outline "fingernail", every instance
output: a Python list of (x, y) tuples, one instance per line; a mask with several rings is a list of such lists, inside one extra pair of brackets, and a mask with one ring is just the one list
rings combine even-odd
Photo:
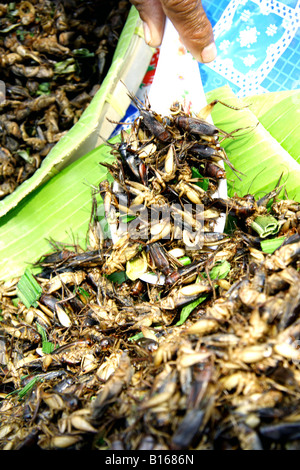
[(147, 23), (145, 22), (143, 22), (144, 38), (146, 43), (149, 45), (151, 44), (151, 40), (152, 40), (150, 29)]
[(215, 43), (214, 42), (202, 49), (201, 58), (203, 63), (207, 63), (211, 62), (215, 59), (217, 55), (217, 51)]

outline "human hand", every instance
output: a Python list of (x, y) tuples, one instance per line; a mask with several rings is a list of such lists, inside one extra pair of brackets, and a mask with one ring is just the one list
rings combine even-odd
[(145, 40), (151, 47), (158, 47), (161, 43), (164, 31), (165, 17), (169, 18), (179, 33), (182, 42), (185, 46), (198, 61), (206, 63), (214, 60), (217, 54), (217, 52), (214, 40), (212, 27), (204, 11), (201, 0), (131, 0), (131, 2), (137, 9), (144, 24), (144, 32)]

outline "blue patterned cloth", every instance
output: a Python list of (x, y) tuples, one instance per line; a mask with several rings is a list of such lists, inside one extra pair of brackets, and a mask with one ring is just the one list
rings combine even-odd
[[(202, 0), (205, 11), (213, 27), (218, 53), (217, 57), (211, 64), (198, 64), (205, 93), (222, 86), (228, 84), (239, 98), (261, 93), (300, 89), (300, 51), (299, 30), (300, 0), (284, 0), (280, 2), (273, 0)], [(131, 122), (138, 116), (137, 107), (130, 105), (122, 122)], [(120, 131), (121, 126), (117, 126), (112, 135), (117, 135)], [(143, 99), (143, 92), (138, 98)]]
[(215, 39), (218, 51), (218, 55), (214, 62), (207, 64), (199, 64), (204, 91), (207, 92), (221, 86), (228, 84), (239, 97), (273, 91), (300, 89), (300, 75), (299, 71), (300, 59), (299, 22), (300, 0), (284, 0), (280, 2), (273, 0), (203, 0), (203, 6), (213, 27)]

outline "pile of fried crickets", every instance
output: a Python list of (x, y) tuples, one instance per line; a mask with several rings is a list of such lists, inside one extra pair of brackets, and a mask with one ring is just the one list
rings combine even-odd
[(31, 1), (5, 2), (0, 4), (0, 77), (4, 95), (0, 102), (0, 199), (14, 192), (17, 187), (35, 173), (44, 159), (55, 145), (79, 119), (100, 87), (108, 71), (121, 32), (126, 20), (131, 5), (129, 1), (104, 0), (79, 3), (74, 0), (46, 1), (33, 0)]
[[(42, 292), (33, 307), (14, 302), (18, 280), (1, 284), (2, 317), (0, 334), (1, 358), (1, 401), (0, 448), (5, 449), (124, 449), (128, 450), (245, 449), (299, 449), (300, 323), (300, 263), (299, 203), (287, 199), (277, 200), (279, 188), (257, 201), (250, 195), (225, 199), (218, 197), (218, 180), (225, 177), (223, 162), (231, 165), (222, 147), (222, 138), (233, 138), (233, 134), (226, 134), (206, 120), (214, 101), (196, 117), (185, 113), (180, 104), (174, 104), (168, 117), (162, 117), (133, 98), (141, 113), (128, 132), (122, 131), (121, 142), (113, 145), (115, 164), (106, 164), (114, 179), (113, 183), (105, 181), (98, 185), (104, 204), (99, 206), (94, 202), (90, 225), (88, 250), (57, 245), (55, 251), (44, 256), (38, 263), (43, 271), (35, 278)], [(281, 223), (277, 236), (282, 242), (273, 253), (267, 254), (261, 250), (261, 239), (251, 228), (254, 219), (268, 213)], [(221, 211), (234, 219), (233, 229), (225, 233), (215, 231)]]

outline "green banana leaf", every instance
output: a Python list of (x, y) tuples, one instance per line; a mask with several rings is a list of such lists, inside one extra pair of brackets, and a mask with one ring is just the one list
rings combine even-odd
[(100, 181), (107, 179), (112, 180), (106, 168), (100, 165), (101, 162), (110, 162), (114, 160), (110, 153), (111, 149), (107, 145), (102, 145), (84, 156), (63, 170), (23, 199), (19, 204), (1, 219), (0, 236), (0, 280), (17, 277), (23, 273), (24, 269), (37, 260), (43, 255), (52, 250), (50, 241), (63, 242), (70, 245), (78, 244), (85, 249), (89, 221), (92, 208), (92, 190), (99, 185)]
[[(242, 175), (236, 173), (225, 164), (228, 187), (228, 195), (232, 197), (236, 193), (240, 196), (250, 193), (260, 197), (274, 189), (280, 178), (290, 199), (300, 200), (300, 166), (295, 159), (281, 144), (277, 139), (280, 127), (282, 128), (280, 132), (286, 135), (299, 126), (299, 120), (293, 119), (298, 108), (299, 98), (299, 92), (286, 97), (278, 102), (272, 98), (262, 97), (263, 105), (260, 109), (258, 105), (259, 98), (257, 98), (255, 109), (257, 113), (264, 121), (264, 126), (251, 109), (251, 104), (248, 108), (248, 100), (238, 99), (228, 85), (207, 93), (207, 101), (217, 99), (227, 104), (240, 108), (236, 110), (217, 104), (212, 113), (212, 118), (216, 126), (229, 133), (238, 128), (245, 128), (226, 140), (222, 144), (231, 163)], [(293, 134), (293, 155), (300, 155), (300, 140)], [(271, 103), (271, 107), (267, 109), (266, 102)], [(285, 114), (282, 118), (283, 110)]]
[[(293, 90), (287, 91), (268, 93), (248, 97), (243, 99), (244, 103), (249, 105), (251, 110), (261, 123), (280, 144), (296, 161), (300, 163), (300, 148), (299, 144), (300, 126), (299, 112), (300, 98), (300, 90)], [(282, 126), (283, 120), (287, 120), (287, 125)]]
[[(2, 217), (0, 229), (0, 280), (21, 276), (26, 268), (52, 249), (49, 244), (50, 239), (69, 244), (79, 243), (84, 248), (92, 206), (91, 187), (97, 187), (100, 181), (108, 177), (106, 169), (98, 162), (111, 161), (110, 148), (106, 145), (102, 145), (70, 165), (23, 199), (17, 206)], [(260, 122), (257, 127), (257, 117), (249, 108), (245, 108), (245, 102), (237, 99), (229, 87), (223, 87), (207, 94), (207, 102), (217, 98), (228, 104), (234, 104), (244, 109), (237, 111), (217, 104), (213, 112), (213, 119), (216, 126), (229, 132), (239, 127), (251, 126), (251, 129), (240, 131), (240, 136), (223, 142), (227, 155), (236, 168), (245, 174), (241, 182), (232, 170), (226, 166), (229, 191), (232, 195), (236, 192), (242, 196), (250, 191), (259, 196), (273, 189), (282, 173), (289, 196), (300, 200), (299, 186), (300, 176), (300, 166), (268, 131)], [(295, 124), (286, 115), (281, 124), (288, 129)], [(276, 115), (271, 113), (274, 120), (280, 114), (280, 109), (276, 109)], [(299, 147), (299, 140), (295, 140), (295, 148)], [(265, 104), (268, 101), (264, 95)]]
[(116, 125), (108, 120), (118, 122), (124, 115), (130, 103), (126, 88), (120, 83), (121, 78), (134, 94), (138, 89), (147, 69), (154, 51), (144, 41), (139, 15), (136, 9), (132, 7), (116, 48), (111, 66), (99, 90), (88, 107), (84, 112), (79, 120), (73, 127), (53, 148), (34, 175), (23, 183), (10, 195), (0, 201), (0, 218), (14, 207), (28, 194), (44, 182), (50, 179), (62, 169), (96, 147), (110, 136)]

